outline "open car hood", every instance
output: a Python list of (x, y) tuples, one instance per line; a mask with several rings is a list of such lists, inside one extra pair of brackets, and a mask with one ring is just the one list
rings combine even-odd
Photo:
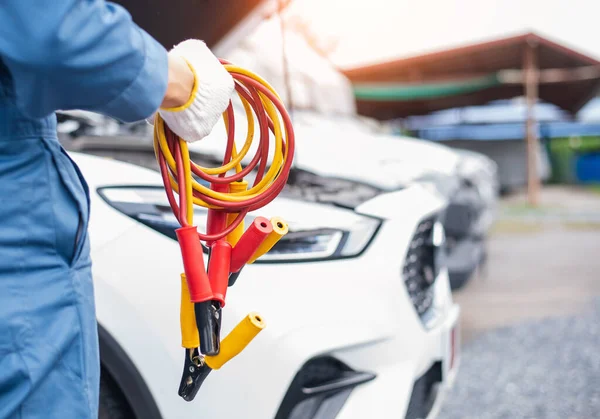
[(127, 9), (136, 23), (161, 43), (165, 48), (170, 49), (176, 44), (186, 39), (193, 38), (204, 40), (211, 49), (217, 56), (224, 57), (246, 36), (250, 34), (265, 19), (275, 13), (280, 5), (287, 6), (291, 0), (136, 0), (112, 0)]
[[(440, 179), (458, 178), (461, 156), (450, 148), (426, 141), (405, 137), (393, 136), (354, 127), (324, 118), (320, 123), (307, 123), (298, 117), (294, 122), (297, 145), (294, 165), (296, 169), (324, 177), (353, 181), (369, 185), (382, 190), (392, 190), (399, 189), (420, 181), (439, 183)], [(79, 111), (61, 112), (59, 120), (59, 136), (65, 146), (72, 151), (120, 149), (152, 151), (152, 140), (149, 124), (137, 124), (128, 132), (115, 121), (105, 120), (98, 122), (94, 120), (95, 115)], [(188, 144), (190, 151), (203, 158), (209, 166), (218, 165), (224, 155), (226, 132), (223, 124), (217, 124), (209, 135), (201, 141)], [(245, 116), (236, 111), (236, 143), (239, 151), (242, 147), (247, 127)], [(242, 163), (248, 164), (256, 152), (258, 142), (254, 141)], [(272, 146), (268, 152), (272, 158)]]
[[(310, 172), (321, 176), (351, 180), (368, 184), (384, 190), (392, 190), (402, 188), (432, 175), (444, 177), (455, 177), (460, 158), (453, 150), (447, 147), (421, 140), (381, 134), (347, 124), (332, 118), (320, 117), (318, 121), (306, 121), (299, 117), (294, 119), (294, 128), (297, 146), (294, 162), (295, 168)], [(209, 136), (198, 142), (189, 144), (190, 151), (219, 160), (224, 155), (226, 133), (223, 124), (217, 124)], [(246, 133), (246, 122), (243, 114), (236, 113), (236, 128), (241, 133)], [(255, 141), (242, 163), (248, 163), (255, 154), (257, 143)], [(236, 135), (238, 150), (242, 147), (245, 137), (241, 135)]]

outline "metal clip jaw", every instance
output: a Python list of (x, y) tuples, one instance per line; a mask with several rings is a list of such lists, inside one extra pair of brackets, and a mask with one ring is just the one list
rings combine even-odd
[(212, 370), (205, 362), (203, 357), (197, 349), (185, 349), (185, 357), (183, 373), (179, 388), (178, 393), (185, 401), (191, 401), (194, 399), (203, 383)]
[(218, 370), (233, 358), (243, 351), (248, 344), (255, 338), (260, 331), (264, 329), (265, 324), (261, 316), (256, 313), (249, 313), (246, 317), (239, 322), (223, 341), (219, 352), (216, 356), (203, 355), (199, 352), (198, 348), (186, 349), (185, 354), (184, 369), (178, 393), (184, 400), (192, 402), (204, 381), (212, 370)]
[(218, 302), (214, 301), (207, 301), (194, 304), (195, 316), (200, 339), (200, 351), (205, 355), (215, 355), (219, 354), (220, 348), (220, 336), (222, 312)]

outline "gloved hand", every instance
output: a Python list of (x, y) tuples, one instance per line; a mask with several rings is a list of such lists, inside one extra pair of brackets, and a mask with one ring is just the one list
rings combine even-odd
[(187, 142), (194, 142), (200, 140), (208, 135), (219, 120), (228, 105), (234, 89), (234, 83), (233, 79), (203, 41), (191, 39), (182, 42), (169, 51), (169, 56), (173, 55), (183, 58), (191, 68), (195, 78), (194, 87), (188, 102), (181, 106), (174, 108), (160, 108), (158, 112), (170, 129)]

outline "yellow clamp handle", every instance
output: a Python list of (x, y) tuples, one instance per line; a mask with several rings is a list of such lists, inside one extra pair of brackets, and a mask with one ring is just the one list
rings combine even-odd
[(209, 368), (215, 370), (220, 368), (226, 363), (243, 351), (245, 347), (249, 344), (266, 325), (261, 316), (256, 313), (250, 313), (241, 321), (236, 326), (221, 343), (220, 354), (213, 356), (206, 356), (204, 359)]
[(183, 272), (181, 275), (181, 293), (180, 316), (180, 324), (182, 340), (182, 346), (185, 348), (191, 349), (199, 347), (199, 334), (197, 328), (194, 308), (194, 304), (191, 300), (190, 294), (187, 283), (186, 277)]
[(270, 219), (273, 229), (272, 231), (265, 239), (260, 245), (248, 262), (249, 264), (253, 262), (273, 248), (273, 247), (282, 237), (288, 233), (288, 225), (282, 218), (278, 217), (274, 217)]

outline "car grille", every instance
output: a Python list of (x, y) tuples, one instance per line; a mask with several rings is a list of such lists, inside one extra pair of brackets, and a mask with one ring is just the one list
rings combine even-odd
[(438, 391), (438, 386), (442, 379), (442, 367), (440, 362), (436, 362), (425, 374), (415, 381), (409, 404), (405, 418), (408, 419), (423, 419), (427, 417), (431, 411), (436, 399)]
[(419, 316), (423, 316), (433, 304), (434, 294), (433, 287), (439, 268), (437, 261), (438, 249), (433, 242), (433, 238), (434, 226), (438, 218), (434, 216), (421, 221), (418, 226), (409, 245), (402, 271), (402, 275), (408, 292), (412, 302)]

